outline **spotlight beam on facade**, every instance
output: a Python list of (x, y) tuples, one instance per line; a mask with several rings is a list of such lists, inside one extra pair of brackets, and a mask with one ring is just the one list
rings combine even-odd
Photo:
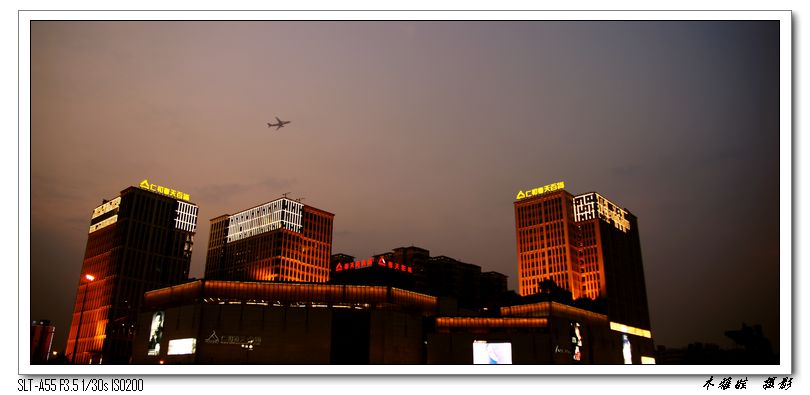
[(94, 281), (95, 277), (87, 273), (84, 277), (87, 281), (84, 285), (84, 294), (81, 307), (80, 313), (79, 320), (76, 333), (76, 338), (74, 344), (73, 352), (71, 356), (71, 364), (75, 363), (75, 358), (77, 351), (79, 339), (79, 336), (81, 328), (85, 304), (90, 283)]

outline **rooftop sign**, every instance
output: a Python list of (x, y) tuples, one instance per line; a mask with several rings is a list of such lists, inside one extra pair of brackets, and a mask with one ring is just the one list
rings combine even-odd
[[(335, 267), (335, 271), (340, 271), (352, 269), (361, 269), (374, 266), (373, 263), (373, 257), (363, 261), (357, 261), (349, 263), (338, 263)], [(389, 261), (386, 261), (382, 255), (377, 262), (377, 266), (386, 267), (389, 269), (410, 273), (413, 273), (413, 268), (410, 266), (403, 265)]]
[(540, 187), (529, 190), (523, 191), (522, 190), (517, 193), (516, 200), (520, 200), (526, 198), (540, 195), (546, 193), (559, 190), (564, 189), (564, 182), (561, 181)]
[(149, 190), (166, 196), (181, 200), (189, 201), (190, 197), (189, 194), (174, 190), (170, 188), (149, 183), (148, 180), (145, 179), (138, 185), (143, 189)]

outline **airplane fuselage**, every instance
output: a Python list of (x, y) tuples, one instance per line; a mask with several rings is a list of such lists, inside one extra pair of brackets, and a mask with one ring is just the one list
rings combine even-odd
[(285, 125), (291, 123), (291, 121), (283, 121), (276, 117), (278, 123), (275, 124), (271, 123), (267, 123), (268, 127), (277, 127), (277, 130), (284, 126)]

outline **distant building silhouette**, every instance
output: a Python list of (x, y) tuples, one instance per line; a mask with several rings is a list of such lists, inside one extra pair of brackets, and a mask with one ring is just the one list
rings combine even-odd
[(725, 335), (734, 341), (738, 348), (732, 351), (747, 364), (779, 364), (778, 358), (774, 353), (771, 343), (763, 334), (761, 325), (755, 325), (751, 327), (743, 323), (741, 330), (730, 330), (725, 332)]
[(505, 305), (510, 297), (509, 291), (507, 287), (507, 276), (501, 273), (493, 271), (486, 272), (482, 272), (480, 278), (480, 297), (481, 303), (485, 311), (491, 311)]
[(683, 348), (668, 348), (660, 344), (656, 350), (656, 358), (659, 364), (680, 365), (756, 365), (779, 364), (779, 356), (773, 352), (770, 341), (764, 335), (760, 325), (749, 326), (743, 323), (741, 329), (725, 331), (725, 335), (735, 342), (735, 347), (730, 349), (721, 349), (717, 344), (709, 343), (705, 344), (700, 342), (692, 343)]
[(431, 256), (430, 251), (419, 247), (410, 246), (396, 248), (389, 252), (374, 255), (370, 258), (356, 261), (354, 256), (343, 254), (332, 255), (331, 262), (332, 271), (331, 282), (336, 284), (377, 285), (391, 286), (414, 291), (438, 297), (441, 310), (458, 312), (459, 309), (466, 310), (468, 314), (480, 313), (485, 306), (488, 311), (497, 310), (508, 297), (507, 284), (507, 276), (497, 272), (482, 272), (481, 267), (477, 265), (463, 262), (447, 256)]

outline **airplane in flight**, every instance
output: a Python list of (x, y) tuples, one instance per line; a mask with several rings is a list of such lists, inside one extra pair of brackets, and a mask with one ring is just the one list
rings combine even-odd
[(276, 131), (277, 130), (278, 130), (285, 125), (289, 123), (291, 123), (291, 121), (283, 121), (281, 120), (277, 117), (275, 117), (278, 123), (277, 124), (267, 123), (268, 127), (277, 127)]

